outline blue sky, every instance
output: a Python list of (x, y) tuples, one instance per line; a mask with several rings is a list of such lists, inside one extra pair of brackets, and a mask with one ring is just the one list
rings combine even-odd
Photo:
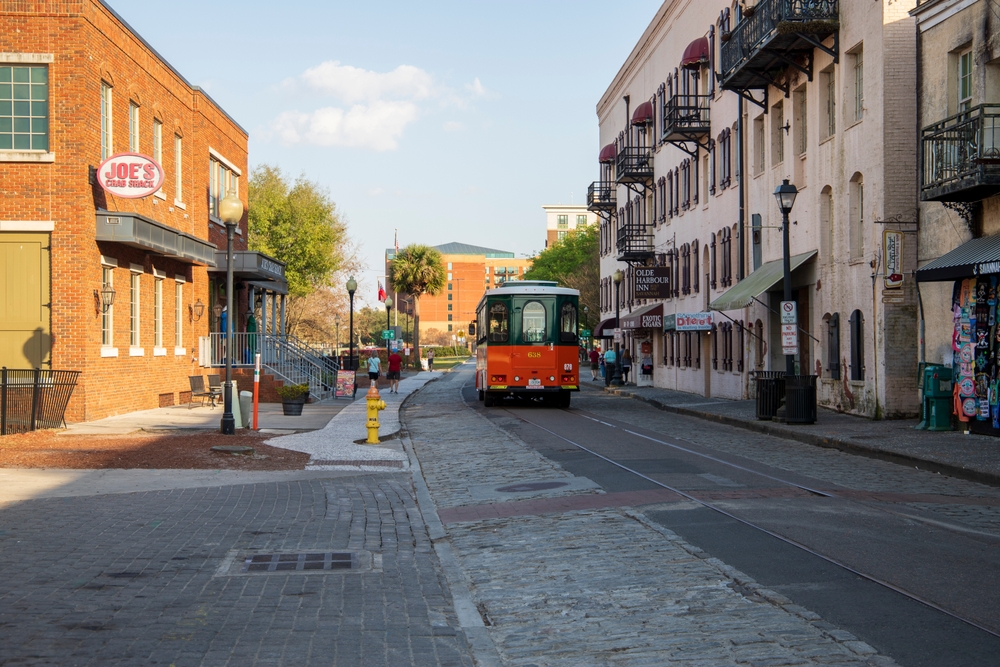
[(367, 264), (358, 296), (371, 303), (376, 277), (383, 272), (383, 249), (392, 246), (394, 229), (398, 229), (400, 245), (459, 241), (527, 254), (544, 247), (544, 203), (583, 203), (587, 185), (597, 177), (598, 129), (595, 105), (659, 7), (659, 0), (512, 2), (256, 2), (173, 0), (168, 4), (134, 0), (109, 0), (114, 9), (193, 84), (201, 86), (250, 133), (250, 164), (273, 163), (292, 176), (301, 174), (327, 188), (343, 214)]

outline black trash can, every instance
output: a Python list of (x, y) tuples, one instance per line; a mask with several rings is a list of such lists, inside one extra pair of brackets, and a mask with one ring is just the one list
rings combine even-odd
[(785, 422), (792, 424), (811, 424), (816, 422), (817, 414), (816, 375), (793, 375), (786, 378), (785, 384), (786, 406)]
[(756, 415), (758, 420), (771, 420), (777, 413), (778, 408), (785, 396), (786, 391), (785, 384), (785, 371), (755, 371), (756, 389)]

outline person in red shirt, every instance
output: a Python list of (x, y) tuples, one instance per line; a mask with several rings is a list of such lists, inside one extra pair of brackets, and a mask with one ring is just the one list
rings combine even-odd
[(402, 359), (398, 352), (393, 351), (388, 358), (388, 365), (387, 376), (390, 383), (390, 393), (394, 393), (398, 394), (398, 388), (401, 370)]
[(600, 352), (596, 349), (592, 349), (589, 354), (590, 366), (591, 364), (592, 379), (597, 382), (598, 376), (600, 360)]

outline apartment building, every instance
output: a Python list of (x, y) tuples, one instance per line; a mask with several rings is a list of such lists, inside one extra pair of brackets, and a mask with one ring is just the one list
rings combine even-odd
[(558, 241), (563, 239), (569, 232), (581, 227), (596, 223), (599, 217), (584, 205), (542, 205), (546, 218), (546, 235), (545, 248), (549, 248)]

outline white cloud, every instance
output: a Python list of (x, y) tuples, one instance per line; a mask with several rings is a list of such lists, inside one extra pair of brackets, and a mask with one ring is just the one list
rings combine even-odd
[(304, 72), (300, 78), (311, 88), (334, 95), (347, 103), (387, 99), (401, 99), (418, 100), (430, 97), (434, 89), (434, 82), (430, 74), (420, 68), (408, 65), (402, 65), (390, 72), (382, 73), (341, 64), (337, 61), (327, 61)]
[(484, 96), (487, 92), (477, 76), (471, 84), (466, 84), (465, 88), (472, 93), (477, 96)]
[(418, 114), (418, 107), (410, 102), (377, 100), (367, 105), (354, 105), (348, 110), (332, 107), (322, 108), (310, 113), (287, 111), (279, 115), (272, 124), (272, 128), (283, 142), (290, 144), (303, 143), (325, 146), (338, 146), (366, 148), (378, 151), (394, 150), (406, 126), (415, 120)]
[(464, 129), (464, 125), (457, 121), (449, 121), (443, 124), (443, 128), (445, 131), (452, 132), (456, 132), (460, 131)]

